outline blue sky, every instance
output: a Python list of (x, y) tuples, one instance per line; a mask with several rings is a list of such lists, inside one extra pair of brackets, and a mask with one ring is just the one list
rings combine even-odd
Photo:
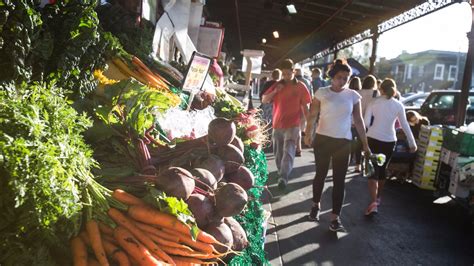
[(469, 3), (461, 3), (449, 6), (424, 17), (420, 18), (382, 34), (379, 38), (379, 43), (377, 55), (381, 57), (393, 58), (399, 55), (404, 49), (409, 53), (414, 53), (430, 49), (467, 52), (468, 42), (466, 33), (470, 31), (471, 23), (471, 9)]

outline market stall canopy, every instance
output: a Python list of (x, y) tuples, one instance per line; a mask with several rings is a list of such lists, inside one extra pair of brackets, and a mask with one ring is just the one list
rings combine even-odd
[[(207, 0), (206, 9), (209, 21), (221, 21), (226, 30), (225, 35), (225, 48), (236, 57), (244, 49), (256, 49), (265, 51), (264, 64), (268, 67), (272, 67), (280, 61), (286, 58), (291, 58), (296, 61), (301, 61), (353, 36), (375, 27), (381, 23), (426, 2), (419, 0), (366, 0), (362, 1), (322, 0), (317, 1), (303, 0)], [(292, 4), (296, 10), (296, 14), (291, 14), (286, 6)], [(280, 38), (274, 38), (272, 33), (277, 30)], [(457, 1), (433, 1), (449, 3)], [(261, 42), (264, 37), (266, 42)]]

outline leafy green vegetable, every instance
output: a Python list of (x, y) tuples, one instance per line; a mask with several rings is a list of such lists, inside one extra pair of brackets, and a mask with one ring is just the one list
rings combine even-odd
[[(6, 265), (42, 265), (54, 265), (52, 258), (57, 257), (51, 252), (55, 247), (65, 249), (64, 245), (58, 244), (67, 242), (68, 238), (79, 230), (82, 206), (82, 192), (87, 186), (92, 176), (90, 171), (96, 164), (92, 157), (92, 153), (83, 140), (81, 133), (92, 124), (85, 116), (79, 114), (67, 104), (62, 91), (54, 86), (46, 86), (42, 84), (15, 87), (0, 87), (0, 240), (0, 261)], [(69, 254), (64, 249), (61, 254)]]
[(176, 217), (180, 221), (191, 226), (191, 232), (193, 239), (196, 239), (199, 231), (195, 219), (193, 215), (189, 209), (187, 204), (181, 199), (177, 199), (176, 197), (169, 197), (163, 192), (150, 185), (147, 188), (148, 192), (143, 199), (163, 212), (170, 214)]

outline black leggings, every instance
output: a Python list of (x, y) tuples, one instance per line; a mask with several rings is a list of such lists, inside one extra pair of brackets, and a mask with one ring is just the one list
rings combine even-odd
[(333, 180), (332, 202), (333, 206), (332, 211), (333, 214), (340, 215), (341, 210), (344, 199), (345, 189), (345, 179), (349, 161), (349, 156), (351, 152), (351, 141), (347, 139), (332, 138), (324, 135), (316, 134), (314, 145), (314, 151), (316, 167), (316, 172), (313, 184), (313, 202), (318, 203), (320, 202), (325, 180), (328, 173), (330, 161), (332, 158)]
[(396, 142), (386, 142), (380, 141), (376, 139), (368, 137), (368, 144), (370, 149), (372, 153), (381, 153), (385, 155), (386, 156), (386, 160), (384, 164), (382, 166), (374, 165), (374, 169), (375, 171), (374, 175), (368, 177), (369, 179), (384, 180), (386, 179), (386, 168), (393, 154)]

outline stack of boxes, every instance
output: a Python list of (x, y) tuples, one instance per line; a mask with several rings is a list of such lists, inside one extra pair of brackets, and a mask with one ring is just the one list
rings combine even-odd
[(448, 164), (451, 168), (450, 179), (448, 188), (448, 192), (457, 197), (466, 198), (469, 196), (471, 190), (474, 190), (474, 135), (460, 131), (456, 129), (452, 129), (446, 128), (445, 139), (443, 146), (443, 153), (441, 160), (444, 164)]
[(443, 140), (443, 132), (441, 128), (429, 126), (422, 126), (419, 136), (417, 156), (415, 162), (412, 179), (413, 183), (422, 189), (435, 190), (435, 185), (434, 187), (438, 167), (440, 159)]

